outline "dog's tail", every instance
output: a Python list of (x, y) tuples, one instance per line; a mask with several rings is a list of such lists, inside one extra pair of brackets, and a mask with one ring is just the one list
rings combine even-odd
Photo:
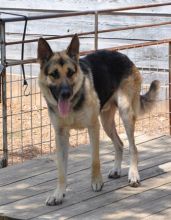
[(148, 112), (153, 108), (158, 96), (160, 86), (160, 82), (157, 80), (153, 80), (151, 84), (148, 92), (143, 95), (140, 95), (140, 113), (139, 111), (140, 115), (141, 115)]

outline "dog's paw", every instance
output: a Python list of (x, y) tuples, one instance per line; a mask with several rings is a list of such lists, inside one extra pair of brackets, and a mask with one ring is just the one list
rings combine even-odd
[(135, 171), (129, 170), (128, 179), (129, 185), (132, 187), (138, 187), (140, 184), (140, 177), (138, 171), (139, 170), (133, 170)]
[(94, 192), (98, 192), (102, 190), (104, 184), (103, 181), (102, 176), (100, 176), (92, 178), (92, 184), (91, 182), (92, 189)]
[(53, 206), (62, 204), (63, 200), (63, 199), (65, 196), (64, 192), (62, 191), (57, 190), (54, 192), (55, 193), (51, 195), (47, 198), (46, 203), (47, 206)]
[(108, 177), (109, 178), (116, 179), (121, 177), (121, 170), (119, 169), (113, 169), (109, 172)]

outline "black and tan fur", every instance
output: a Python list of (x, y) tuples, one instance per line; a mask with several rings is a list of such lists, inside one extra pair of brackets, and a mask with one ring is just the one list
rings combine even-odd
[(139, 71), (128, 57), (118, 52), (114, 52), (103, 50), (88, 55), (83, 58), (79, 59), (79, 40), (76, 34), (67, 49), (63, 51), (54, 53), (46, 41), (42, 38), (39, 39), (38, 46), (38, 59), (40, 63), (39, 85), (47, 103), (50, 118), (55, 130), (56, 139), (57, 159), (59, 176), (57, 188), (53, 194), (47, 200), (47, 205), (56, 205), (62, 203), (65, 194), (67, 181), (67, 168), (69, 137), (69, 132), (71, 128), (78, 129), (88, 128), (89, 137), (92, 148), (92, 169), (91, 182), (93, 191), (100, 191), (103, 186), (103, 182), (100, 170), (99, 149), (99, 115), (106, 134), (111, 138), (115, 148), (115, 160), (113, 169), (109, 173), (109, 178), (118, 178), (121, 174), (121, 166), (123, 150), (123, 145), (118, 135), (116, 130), (114, 118), (116, 110), (118, 109), (126, 131), (129, 143), (130, 151), (130, 166), (128, 176), (129, 184), (135, 187), (139, 185), (140, 181), (138, 170), (137, 150), (134, 139), (134, 129), (137, 116), (146, 112), (151, 109), (156, 99), (159, 87), (159, 83), (157, 80), (153, 81), (149, 90), (145, 95), (140, 96), (141, 82), (141, 77)]

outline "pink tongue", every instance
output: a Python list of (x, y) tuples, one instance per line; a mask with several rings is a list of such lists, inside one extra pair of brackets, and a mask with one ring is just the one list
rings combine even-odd
[(59, 100), (58, 103), (58, 108), (59, 112), (62, 117), (65, 117), (69, 114), (70, 110), (70, 104), (69, 100)]

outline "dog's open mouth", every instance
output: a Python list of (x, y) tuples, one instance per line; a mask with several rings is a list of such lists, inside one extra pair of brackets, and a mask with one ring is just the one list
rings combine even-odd
[(68, 99), (59, 99), (58, 102), (58, 107), (59, 113), (61, 117), (67, 117), (70, 112), (71, 107), (70, 100)]
[(57, 106), (59, 113), (61, 117), (67, 117), (71, 110), (71, 103), (70, 98), (72, 94), (72, 92), (70, 88), (65, 86), (61, 87), (61, 89), (60, 89), (55, 86), (51, 86), (49, 87), (52, 94), (54, 98), (57, 102)]

